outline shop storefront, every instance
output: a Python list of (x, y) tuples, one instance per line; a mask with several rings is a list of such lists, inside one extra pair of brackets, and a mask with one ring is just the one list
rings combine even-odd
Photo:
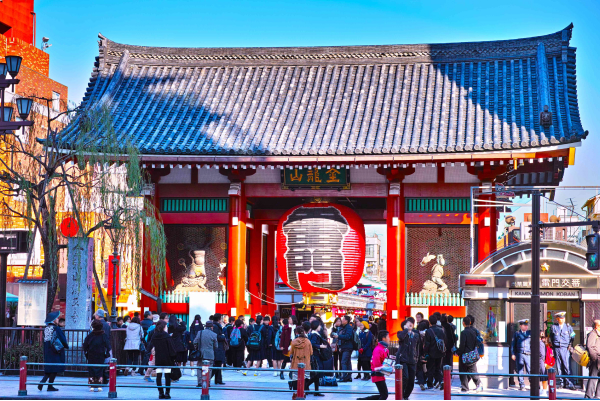
[[(483, 333), (486, 351), (485, 356), (478, 364), (478, 372), (501, 373), (513, 373), (514, 367), (510, 357), (510, 341), (520, 319), (530, 318), (531, 278), (531, 243), (523, 243), (504, 248), (484, 260), (469, 273), (460, 275), (459, 280), (460, 289), (466, 304), (467, 312), (475, 317), (475, 327)], [(585, 249), (567, 242), (543, 242), (541, 246), (541, 293), (540, 320), (546, 330), (553, 324), (553, 316), (556, 311), (567, 311), (566, 322), (572, 326), (576, 334), (575, 343), (584, 343), (586, 334), (591, 330), (593, 320), (600, 317), (600, 293), (598, 287), (598, 275), (586, 269)], [(509, 382), (507, 378), (501, 378), (497, 380), (490, 379), (489, 385), (506, 388)], [(573, 362), (571, 367), (574, 374), (579, 373), (577, 365)]]

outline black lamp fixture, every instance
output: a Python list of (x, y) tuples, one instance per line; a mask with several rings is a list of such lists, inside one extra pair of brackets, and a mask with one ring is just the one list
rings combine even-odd
[(6, 76), (7, 72), (7, 66), (6, 62), (0, 62), (0, 76)]
[(17, 107), (19, 115), (22, 120), (26, 120), (28, 117), (30, 113), (33, 101), (33, 99), (29, 98), (21, 97), (16, 100)]
[(7, 68), (8, 71), (13, 78), (16, 78), (19, 72), (22, 60), (22, 56), (10, 55), (5, 56), (5, 57)]
[(13, 112), (13, 108), (12, 104), (8, 103), (6, 103), (3, 108), (3, 120), (4, 122), (8, 122), (12, 121)]

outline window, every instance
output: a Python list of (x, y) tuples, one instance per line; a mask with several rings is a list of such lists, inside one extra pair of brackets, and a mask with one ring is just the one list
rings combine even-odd
[(52, 94), (52, 109), (55, 111), (60, 111), (60, 94), (56, 92), (53, 91)]
[(366, 246), (366, 257), (371, 258), (375, 256), (375, 245), (371, 244), (370, 244)]

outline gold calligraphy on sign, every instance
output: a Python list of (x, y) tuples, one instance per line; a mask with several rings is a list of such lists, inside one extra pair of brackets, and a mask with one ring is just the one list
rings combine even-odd
[(283, 189), (295, 189), (299, 188), (312, 189), (350, 189), (349, 171), (345, 168), (330, 168), (326, 169), (310, 168), (294, 168), (292, 169), (284, 169), (281, 173)]

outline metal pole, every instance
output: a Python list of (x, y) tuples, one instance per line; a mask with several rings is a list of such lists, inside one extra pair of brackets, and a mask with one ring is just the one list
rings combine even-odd
[[(531, 226), (532, 234), (532, 240), (531, 245), (532, 249), (531, 256), (531, 310), (530, 314), (531, 324), (531, 375), (540, 375), (540, 349), (539, 345), (540, 341), (540, 281), (540, 199), (541, 195), (539, 191), (532, 192), (532, 222)], [(539, 398), (539, 377), (530, 377), (530, 394), (533, 400)]]
[(20, 359), (20, 374), (19, 387), (18, 396), (26, 396), (27, 394), (26, 382), (27, 378), (27, 363), (28, 357), (26, 356), (21, 356)]
[(117, 373), (116, 369), (117, 359), (113, 358), (111, 358), (109, 362), (109, 389), (108, 398), (117, 398), (116, 381)]
[(403, 366), (402, 364), (398, 364), (396, 365), (395, 366), (395, 400), (402, 400), (403, 398)]
[(6, 304), (7, 290), (7, 265), (8, 253), (1, 253), (0, 256), (0, 310), (2, 315), (0, 317), (0, 327), (6, 327), (6, 310), (7, 302)]
[(111, 322), (116, 323), (117, 317), (116, 305), (117, 301), (117, 272), (118, 258), (117, 260), (118, 253), (117, 246), (115, 243), (114, 247), (113, 258), (113, 283), (112, 294), (111, 317)]
[(443, 367), (443, 390), (444, 400), (450, 400), (451, 398), (451, 375), (452, 367), (447, 365)]

